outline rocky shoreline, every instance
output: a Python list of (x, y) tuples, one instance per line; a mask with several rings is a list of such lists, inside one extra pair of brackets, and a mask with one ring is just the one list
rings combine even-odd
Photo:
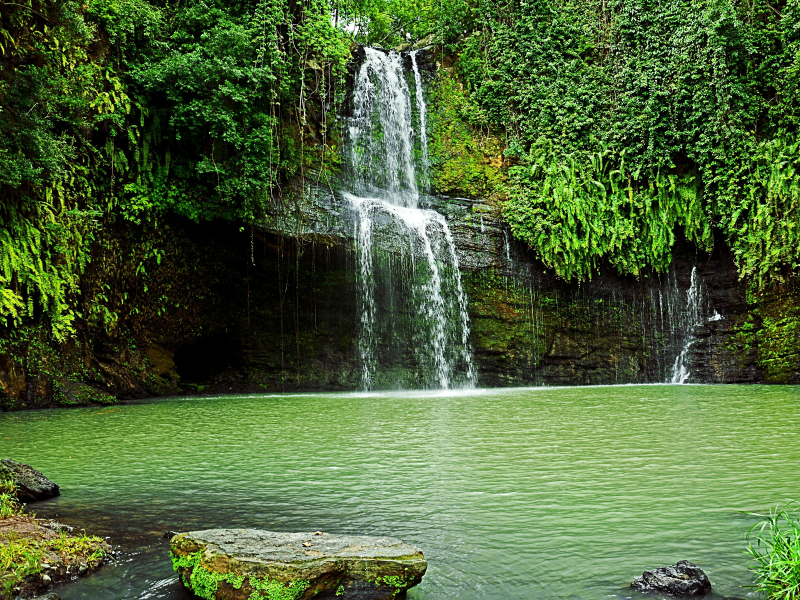
[(28, 465), (3, 458), (0, 462), (0, 560), (0, 600), (34, 598), (48, 593), (46, 597), (55, 600), (58, 596), (49, 593), (56, 585), (73, 581), (95, 571), (114, 558), (114, 551), (111, 545), (101, 537), (88, 535), (84, 532), (76, 532), (74, 528), (49, 519), (38, 519), (21, 501), (35, 501), (58, 495), (59, 486)]

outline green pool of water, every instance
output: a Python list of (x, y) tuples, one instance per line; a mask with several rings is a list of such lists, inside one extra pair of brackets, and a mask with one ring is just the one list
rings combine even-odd
[(744, 598), (750, 593), (744, 535), (756, 519), (748, 514), (800, 495), (800, 388), (752, 386), (619, 386), (603, 387), (316, 395), (191, 397), (116, 407), (1, 414), (2, 455), (33, 464), (62, 486), (62, 497), (32, 506), (38, 512), (110, 537), (127, 551), (120, 562), (59, 592), (64, 599), (186, 598), (170, 568), (164, 531), (230, 526), (395, 536), (422, 547), (431, 565), (423, 583), (408, 595), (413, 599), (624, 598), (633, 595), (625, 586), (645, 569), (690, 559), (706, 570), (718, 594)]

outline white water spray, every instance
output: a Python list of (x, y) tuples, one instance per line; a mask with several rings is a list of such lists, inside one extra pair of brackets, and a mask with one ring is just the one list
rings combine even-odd
[(355, 81), (353, 95), (353, 113), (348, 126), (349, 142), (348, 155), (351, 179), (350, 183), (351, 191), (360, 196), (376, 196), (399, 206), (416, 207), (419, 196), (413, 153), (413, 116), (408, 85), (405, 79), (401, 54), (394, 52), (386, 53), (370, 48), (365, 48), (366, 58), (360, 69)]

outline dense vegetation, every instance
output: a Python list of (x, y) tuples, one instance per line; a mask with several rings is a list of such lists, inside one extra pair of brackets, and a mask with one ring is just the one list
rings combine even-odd
[(697, 0), (658, 2), (642, 0), (575, 2), (568, 0), (483, 0), (468, 13), (472, 28), (453, 45), (458, 55), (457, 71), (468, 86), (476, 120), (501, 132), (507, 139), (506, 155), (517, 159), (506, 188), (505, 216), (516, 236), (529, 244), (545, 262), (564, 278), (587, 278), (602, 262), (609, 261), (622, 273), (638, 274), (645, 267), (666, 271), (677, 233), (704, 249), (726, 240), (733, 250), (741, 274), (761, 284), (784, 280), (800, 266), (800, 205), (800, 146), (796, 135), (800, 109), (800, 5), (796, 2)]
[[(0, 120), (0, 181), (2, 197), (0, 237), (0, 314), (13, 323), (45, 313), (58, 340), (72, 334), (78, 310), (78, 281), (92, 254), (118, 222), (152, 225), (169, 212), (196, 220), (220, 217), (252, 223), (263, 214), (278, 185), (304, 168), (302, 135), (308, 133), (306, 104), (321, 106), (321, 122), (314, 133), (322, 136), (322, 155), (326, 148), (326, 106), (335, 92), (331, 83), (342, 71), (349, 52), (348, 40), (328, 19), (329, 4), (315, 0), (290, 6), (287, 2), (192, 2), (175, 4), (137, 0), (95, 0), (89, 3), (29, 0), (1, 3)], [(160, 263), (159, 248), (148, 248), (145, 256), (132, 257), (143, 272), (148, 262)], [(88, 305), (96, 317), (106, 319), (101, 293)]]
[(0, 600), (6, 600), (18, 596), (15, 592), (25, 588), (25, 595), (37, 590), (41, 575), (49, 572), (44, 566), (50, 562), (61, 563), (60, 567), (53, 565), (50, 579), (68, 581), (72, 578), (68, 570), (73, 568), (73, 573), (78, 572), (79, 565), (84, 564), (84, 570), (92, 569), (103, 563), (111, 547), (102, 538), (88, 535), (84, 532), (72, 535), (62, 528), (57, 534), (41, 524), (16, 498), (18, 487), (12, 476), (0, 470), (0, 568)]

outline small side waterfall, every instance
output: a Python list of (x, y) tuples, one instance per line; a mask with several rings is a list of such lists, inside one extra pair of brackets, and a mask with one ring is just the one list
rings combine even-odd
[(404, 55), (366, 48), (364, 61), (355, 78), (352, 100), (352, 115), (349, 119), (344, 184), (349, 189), (341, 194), (353, 211), (357, 252), (360, 314), (357, 346), (360, 360), (363, 389), (402, 387), (445, 388), (474, 385), (475, 373), (469, 341), (469, 317), (453, 238), (445, 218), (436, 211), (417, 208), (421, 191), (427, 184), (428, 152), (426, 130), (426, 111), (422, 79), (415, 52), (410, 53), (414, 101), (404, 65)]
[(703, 290), (698, 276), (696, 267), (693, 267), (690, 280), (690, 286), (687, 292), (686, 306), (681, 325), (685, 339), (682, 349), (675, 359), (672, 369), (672, 373), (669, 382), (675, 384), (682, 384), (686, 382), (691, 374), (688, 363), (688, 355), (691, 347), (696, 343), (697, 339), (694, 334), (697, 327), (703, 324)]
[(421, 183), (423, 188), (427, 188), (429, 181), (429, 162), (427, 138), (427, 109), (423, 92), (423, 85), (420, 71), (417, 62), (417, 50), (410, 53), (415, 80), (415, 93), (419, 123), (419, 136), (421, 141), (420, 174)]

